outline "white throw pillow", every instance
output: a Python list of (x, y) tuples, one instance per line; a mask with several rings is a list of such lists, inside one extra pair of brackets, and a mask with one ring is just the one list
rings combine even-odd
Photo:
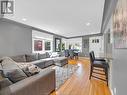
[(59, 57), (59, 54), (56, 52), (52, 52), (51, 56), (49, 57), (52, 58)]

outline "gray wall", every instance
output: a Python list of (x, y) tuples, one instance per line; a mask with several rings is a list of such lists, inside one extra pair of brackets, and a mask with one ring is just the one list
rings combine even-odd
[[(114, 47), (113, 45), (112, 54), (113, 52), (113, 56), (112, 71), (112, 87), (114, 94), (115, 95), (126, 95), (127, 91), (127, 48), (125, 49), (118, 49), (114, 48)], [(113, 42), (115, 40), (113, 37)]]
[[(114, 48), (114, 38), (115, 37), (111, 36), (112, 38), (111, 38), (113, 43), (112, 44), (112, 55), (113, 59), (111, 65), (111, 72), (110, 72), (112, 75), (111, 87), (113, 94), (114, 95), (126, 95), (127, 91), (126, 92), (127, 86), (127, 49), (118, 49)], [(106, 30), (110, 28), (112, 30), (112, 23), (110, 26), (105, 29), (105, 33), (106, 31)], [(117, 0), (112, 0), (114, 1), (114, 5), (115, 4)], [(112, 32), (111, 30), (111, 35), (113, 34), (113, 30)], [(109, 11), (111, 11), (110, 9)], [(108, 19), (110, 19), (109, 17)]]
[(115, 87), (116, 89), (116, 94), (113, 95), (126, 95), (127, 91), (127, 49), (115, 49), (114, 47), (113, 52), (113, 57), (112, 72), (112, 88), (115, 93)]
[(30, 28), (22, 26), (23, 25), (19, 25), (15, 23), (12, 23), (0, 20), (0, 56), (10, 56), (22, 54), (29, 53), (33, 52), (32, 51), (32, 30)]

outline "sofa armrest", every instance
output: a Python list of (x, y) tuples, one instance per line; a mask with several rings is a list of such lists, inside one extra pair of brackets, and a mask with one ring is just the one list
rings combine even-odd
[(27, 78), (14, 84), (9, 86), (11, 93), (11, 95), (49, 95), (54, 89), (55, 91), (55, 82), (56, 84), (55, 79), (55, 70), (48, 70), (44, 71), (41, 71), (40, 73), (33, 76)]

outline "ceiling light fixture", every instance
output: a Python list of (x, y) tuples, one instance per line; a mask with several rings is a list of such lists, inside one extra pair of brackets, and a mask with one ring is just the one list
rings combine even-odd
[(28, 20), (26, 18), (22, 18), (23, 22), (24, 21)]
[(90, 26), (90, 23), (86, 23), (86, 26)]

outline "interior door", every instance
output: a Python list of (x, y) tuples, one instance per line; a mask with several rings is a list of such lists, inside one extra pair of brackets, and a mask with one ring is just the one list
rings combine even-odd
[(84, 56), (88, 57), (89, 55), (89, 38), (85, 38), (87, 39), (83, 39), (83, 48), (82, 52), (84, 53)]

